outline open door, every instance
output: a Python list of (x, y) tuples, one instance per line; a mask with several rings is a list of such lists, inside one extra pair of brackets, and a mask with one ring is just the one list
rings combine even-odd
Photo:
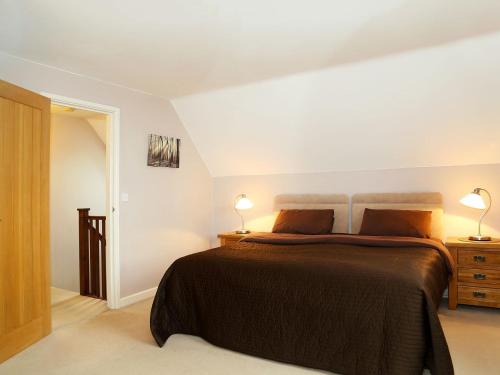
[(51, 327), (49, 241), (49, 165), (50, 99), (0, 80), (0, 363), (50, 333)]

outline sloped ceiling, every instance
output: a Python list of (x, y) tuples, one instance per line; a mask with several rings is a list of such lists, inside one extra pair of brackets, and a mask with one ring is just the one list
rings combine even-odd
[(319, 69), (418, 48), (432, 46), (500, 30), (500, 2), (496, 0), (254, 0), (127, 0), (113, 1), (91, 0), (48, 0), (40, 1), (18, 0), (0, 0), (0, 49), (8, 53), (77, 73), (101, 79), (169, 98), (230, 86), (234, 86), (304, 71)]
[(107, 143), (107, 119), (97, 118), (88, 118), (86, 120), (95, 132), (104, 145), (108, 144)]
[(90, 126), (94, 131), (105, 146), (107, 142), (107, 116), (103, 114), (95, 112), (79, 109), (72, 108), (67, 106), (63, 106), (55, 104), (51, 104), (51, 113), (56, 114), (67, 117), (78, 118), (85, 120)]
[(282, 173), (484, 163), (499, 162), (500, 94), (500, 1), (496, 0), (308, 0), (202, 0), (42, 1), (0, 0), (0, 50), (13, 55), (171, 99), (213, 176), (249, 174)]
[(174, 106), (214, 176), (381, 169), (426, 166), (462, 165), (500, 162), (500, 33), (491, 36), (468, 40), (438, 48), (426, 49), (399, 55), (227, 89), (175, 99)]

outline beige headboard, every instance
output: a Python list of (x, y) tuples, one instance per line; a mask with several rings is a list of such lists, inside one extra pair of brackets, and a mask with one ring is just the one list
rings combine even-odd
[(352, 197), (352, 220), (351, 233), (359, 233), (365, 208), (382, 209), (398, 209), (421, 210), (432, 211), (432, 226), (431, 230), (433, 238), (442, 238), (442, 222), (443, 218), (442, 197), (440, 193), (430, 192), (422, 193), (386, 193), (364, 194), (357, 194)]
[(334, 209), (334, 214), (335, 218), (332, 230), (333, 233), (347, 233), (349, 221), (348, 217), (349, 209), (349, 199), (347, 195), (341, 194), (305, 194), (301, 195), (297, 194), (286, 194), (284, 195), (279, 195), (275, 197), (275, 211), (279, 212), (282, 209)]

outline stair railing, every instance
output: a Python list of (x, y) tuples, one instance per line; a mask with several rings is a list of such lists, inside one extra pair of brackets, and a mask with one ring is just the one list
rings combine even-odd
[(80, 295), (87, 296), (106, 300), (106, 241), (106, 216), (89, 216), (90, 208), (78, 208), (79, 218), (79, 259), (80, 281)]

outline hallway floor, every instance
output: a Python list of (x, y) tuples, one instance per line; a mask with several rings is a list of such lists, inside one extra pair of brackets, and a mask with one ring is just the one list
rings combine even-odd
[(55, 330), (68, 325), (85, 321), (91, 319), (108, 310), (107, 303), (106, 301), (89, 297), (82, 296), (78, 293), (58, 288), (51, 287), (52, 319), (52, 329)]

